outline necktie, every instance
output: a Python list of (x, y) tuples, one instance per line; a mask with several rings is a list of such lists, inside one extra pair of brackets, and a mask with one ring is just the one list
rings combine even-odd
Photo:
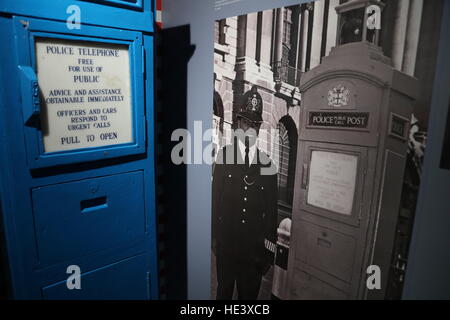
[(245, 145), (245, 164), (248, 168), (249, 164), (249, 144), (247, 139), (246, 138)]

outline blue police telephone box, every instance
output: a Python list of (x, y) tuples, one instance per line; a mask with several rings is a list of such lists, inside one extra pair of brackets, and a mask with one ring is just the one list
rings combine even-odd
[(153, 72), (153, 19), (154, 5), (152, 0), (3, 0), (0, 4), (0, 30), (2, 46), (0, 53), (0, 198), (2, 258), (11, 299), (158, 299), (155, 186)]

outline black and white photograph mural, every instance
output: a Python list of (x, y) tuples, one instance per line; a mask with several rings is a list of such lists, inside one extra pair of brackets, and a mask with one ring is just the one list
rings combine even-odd
[(405, 0), (319, 0), (292, 6), (246, 14), (215, 21), (213, 127), (214, 158), (212, 188), (212, 298), (223, 299), (400, 299), (402, 290), (426, 143), (428, 120), (436, 61), (443, 1)]

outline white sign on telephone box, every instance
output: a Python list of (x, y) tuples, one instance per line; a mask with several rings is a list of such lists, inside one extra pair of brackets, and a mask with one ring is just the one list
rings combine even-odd
[(311, 157), (311, 163), (309, 179), (309, 184), (307, 200), (308, 204), (344, 215), (351, 215), (352, 211), (356, 180), (358, 159), (356, 156), (342, 153), (319, 151), (313, 151)]
[(128, 46), (124, 45), (43, 38), (37, 38), (36, 43), (36, 51), (37, 73), (41, 95), (42, 108), (41, 123), (44, 149), (46, 153), (123, 144), (133, 142), (130, 60)]

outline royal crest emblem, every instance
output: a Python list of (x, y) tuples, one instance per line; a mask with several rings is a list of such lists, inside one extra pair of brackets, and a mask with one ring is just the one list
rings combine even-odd
[(258, 93), (252, 93), (248, 98), (246, 108), (249, 111), (256, 112), (260, 112), (261, 110), (262, 100)]
[(245, 93), (242, 98), (242, 103), (238, 111), (238, 115), (251, 121), (262, 123), (263, 100), (261, 96), (258, 92), (257, 86), (253, 86), (250, 90)]
[(333, 107), (337, 107), (346, 106), (348, 105), (350, 93), (349, 89), (344, 86), (340, 84), (339, 85), (328, 91), (328, 105)]
[(257, 100), (256, 95), (253, 95), (255, 96), (251, 99), (252, 111), (256, 111), (257, 110), (258, 102), (258, 98)]

